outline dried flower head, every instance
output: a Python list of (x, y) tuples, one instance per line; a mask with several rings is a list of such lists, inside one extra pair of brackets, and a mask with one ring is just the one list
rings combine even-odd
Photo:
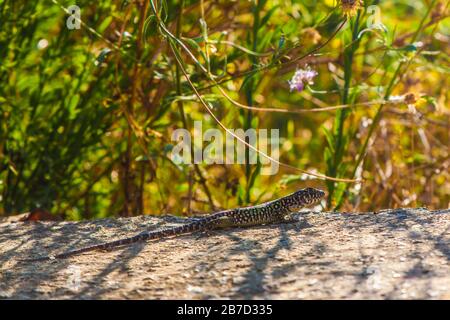
[(353, 17), (357, 12), (364, 4), (363, 0), (341, 0), (341, 4), (343, 11), (344, 15), (345, 15), (348, 17)]
[(313, 80), (318, 74), (319, 73), (314, 70), (313, 70), (308, 66), (307, 65), (305, 69), (297, 69), (295, 73), (290, 81), (288, 81), (290, 86), (290, 91), (292, 91), (295, 89), (300, 92), (304, 89), (304, 85), (305, 83), (309, 84), (313, 84)]
[(415, 104), (417, 101), (417, 99), (414, 93), (409, 93), (405, 95), (404, 98), (405, 103), (409, 105), (411, 104)]

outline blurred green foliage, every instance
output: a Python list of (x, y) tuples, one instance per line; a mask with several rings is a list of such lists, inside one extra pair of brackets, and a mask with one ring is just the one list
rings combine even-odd
[[(450, 206), (450, 129), (448, 100), (449, 44), (448, 2), (443, 1), (367, 1), (354, 15), (346, 16), (338, 1), (130, 1), (108, 0), (95, 2), (84, 0), (75, 2), (81, 8), (81, 29), (70, 30), (66, 24), (69, 15), (64, 9), (75, 3), (61, 0), (10, 1), (0, 0), (0, 215), (15, 214), (39, 207), (68, 219), (82, 219), (118, 215), (209, 212), (219, 207), (227, 208), (266, 200), (307, 185), (328, 189), (328, 209), (369, 210), (390, 207), (423, 205), (436, 208)], [(282, 139), (280, 161), (301, 169), (340, 178), (363, 179), (361, 183), (340, 183), (320, 180), (282, 167), (276, 176), (261, 176), (260, 165), (213, 165), (179, 166), (170, 161), (171, 133), (178, 128), (192, 129), (194, 120), (202, 120), (204, 130), (219, 126), (199, 103), (191, 85), (184, 77), (184, 69), (217, 118), (228, 128), (278, 128)], [(290, 92), (288, 82), (295, 70), (308, 64), (320, 74), (303, 92)], [(259, 111), (240, 108), (224, 96), (224, 91), (236, 102), (253, 107), (296, 110), (292, 113)], [(348, 108), (318, 112), (294, 113), (298, 111), (346, 104)], [(374, 12), (379, 13), (380, 23), (377, 28), (369, 28), (368, 22), (374, 21)], [(394, 103), (375, 103), (388, 100), (401, 101)], [(183, 61), (182, 66), (177, 63), (176, 54)]]

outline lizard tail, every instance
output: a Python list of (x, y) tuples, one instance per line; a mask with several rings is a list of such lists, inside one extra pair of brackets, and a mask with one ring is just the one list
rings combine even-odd
[(209, 223), (209, 219), (203, 219), (177, 227), (160, 230), (159, 231), (143, 232), (135, 236), (121, 239), (96, 245), (86, 247), (74, 250), (59, 254), (29, 259), (24, 259), (19, 261), (25, 262), (44, 261), (46, 260), (61, 259), (82, 253), (97, 250), (108, 250), (120, 246), (130, 244), (141, 241), (160, 239), (192, 232), (205, 230)]

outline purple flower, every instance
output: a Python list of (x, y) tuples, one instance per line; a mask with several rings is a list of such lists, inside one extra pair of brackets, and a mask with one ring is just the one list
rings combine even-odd
[(297, 69), (291, 80), (289, 81), (288, 82), (290, 86), (290, 90), (291, 92), (295, 89), (300, 92), (303, 91), (305, 83), (309, 84), (313, 84), (313, 80), (318, 74), (319, 73), (314, 70), (313, 70), (308, 66), (306, 66), (306, 69)]

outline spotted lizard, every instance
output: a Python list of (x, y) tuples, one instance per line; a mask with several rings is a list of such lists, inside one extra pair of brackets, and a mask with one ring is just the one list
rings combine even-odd
[(119, 246), (128, 245), (139, 241), (154, 240), (194, 232), (237, 227), (244, 227), (274, 223), (291, 222), (295, 221), (292, 216), (292, 213), (296, 212), (301, 208), (312, 205), (319, 202), (325, 195), (323, 191), (313, 188), (305, 188), (281, 198), (254, 206), (239, 208), (217, 212), (187, 224), (181, 226), (155, 231), (145, 231), (134, 236), (100, 244), (85, 247), (52, 256), (51, 255), (32, 259), (21, 260), (24, 261), (39, 261), (65, 258), (82, 253), (95, 250), (109, 250)]

